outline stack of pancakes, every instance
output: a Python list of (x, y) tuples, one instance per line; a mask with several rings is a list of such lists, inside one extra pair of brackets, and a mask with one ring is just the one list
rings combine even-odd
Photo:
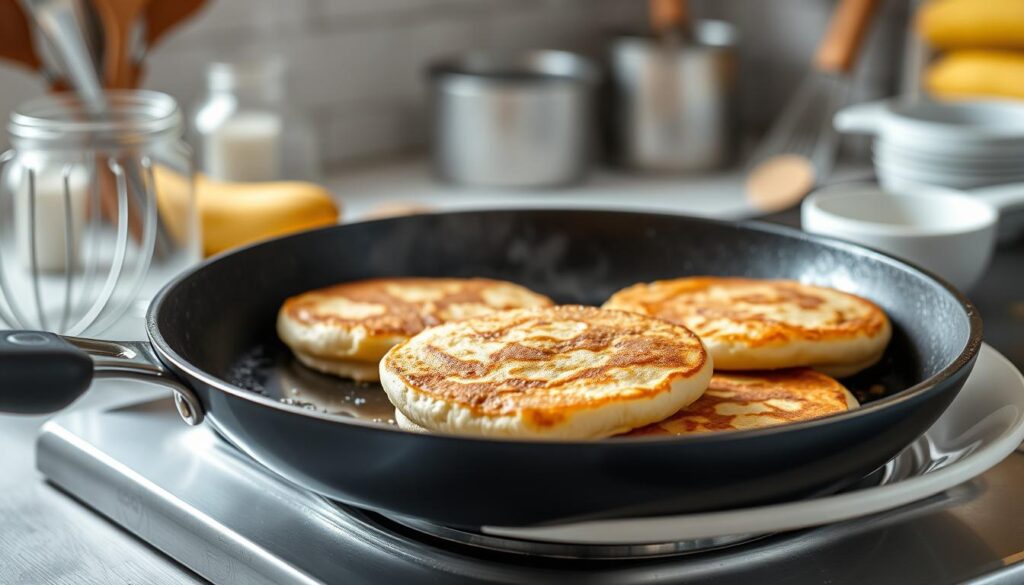
[(602, 307), (554, 306), (549, 299), (512, 283), (479, 279), (384, 279), (349, 283), (288, 299), (280, 313), (278, 331), (300, 361), (322, 371), (367, 380), (377, 363), (381, 385), (396, 409), (396, 422), (405, 429), (508, 438), (589, 439), (613, 436), (673, 435), (758, 428), (838, 413), (858, 406), (855, 397), (830, 375), (849, 376), (879, 361), (892, 333), (885, 312), (865, 299), (835, 290), (791, 281), (696, 277), (633, 285), (613, 295)]

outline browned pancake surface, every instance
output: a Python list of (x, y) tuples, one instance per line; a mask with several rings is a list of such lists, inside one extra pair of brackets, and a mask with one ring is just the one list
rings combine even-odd
[(523, 412), (535, 426), (558, 425), (570, 412), (624, 400), (635, 400), (667, 391), (674, 380), (690, 377), (703, 368), (708, 358), (700, 340), (690, 331), (678, 325), (640, 315), (580, 306), (560, 306), (548, 308), (501, 312), (434, 328), (395, 347), (384, 359), (384, 366), (398, 376), (410, 389), (487, 416)]
[(768, 280), (716, 277), (692, 277), (636, 285), (616, 293), (604, 306), (608, 308), (638, 312), (682, 324), (702, 337), (722, 342), (739, 342), (749, 347), (783, 343), (792, 340), (822, 341), (876, 336), (887, 327), (887, 318), (882, 310), (866, 299), (838, 291), (787, 280)]
[(464, 279), (452, 278), (383, 278), (350, 282), (311, 291), (286, 300), (282, 310), (289, 318), (304, 324), (328, 324), (348, 329), (361, 328), (369, 335), (398, 335), (411, 336), (427, 328), (450, 320), (473, 316), (492, 311), (529, 306), (548, 306), (552, 304), (548, 298), (512, 283), (481, 278)]
[(636, 429), (621, 436), (682, 435), (718, 431), (752, 429), (806, 420), (847, 411), (852, 397), (844, 386), (829, 376), (808, 368), (790, 369), (739, 374), (715, 373), (707, 390), (701, 398), (665, 420)]

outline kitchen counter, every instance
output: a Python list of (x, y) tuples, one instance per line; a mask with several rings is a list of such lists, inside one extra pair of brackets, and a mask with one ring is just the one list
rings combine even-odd
[[(110, 585), (124, 583), (155, 585), (172, 585), (207, 582), (50, 485), (34, 467), (34, 444), (38, 429), (48, 417), (0, 415), (0, 514), (0, 583), (26, 585)], [(100, 408), (166, 395), (167, 391), (159, 387), (131, 382), (105, 383), (103, 391), (89, 393), (70, 408), (76, 409)]]
[[(199, 577), (52, 487), (35, 469), (33, 445), (39, 427), (47, 417), (0, 416), (0, 509), (0, 583), (59, 583), (76, 584), (145, 583), (154, 585), (204, 582)], [(752, 215), (738, 190), (739, 176), (735, 173), (678, 179), (632, 177), (614, 173), (600, 173), (584, 186), (552, 191), (515, 192), (441, 186), (429, 180), (423, 161), (411, 160), (335, 173), (326, 181), (344, 205), (346, 221), (364, 217), (380, 204), (415, 202), (445, 209), (515, 206), (590, 207), (641, 209), (740, 219)], [(1019, 273), (1024, 266), (1024, 241), (1001, 249), (989, 274), (972, 295), (986, 321), (986, 340), (1022, 367), (1024, 363), (1024, 282)], [(83, 409), (137, 401), (161, 395), (165, 390), (135, 382), (106, 383), (104, 391), (90, 393), (71, 408)], [(1018, 452), (990, 473), (1007, 478), (1019, 474), (1024, 456)], [(799, 218), (791, 211), (767, 219), (791, 224)], [(844, 178), (863, 174), (863, 169), (845, 169)]]
[[(329, 176), (325, 183), (342, 204), (343, 221), (355, 221), (371, 215), (376, 208), (387, 205), (412, 203), (435, 209), (453, 210), (519, 207), (579, 207), (646, 210), (724, 218), (741, 218), (755, 213), (745, 202), (741, 191), (737, 188), (742, 178), (737, 171), (715, 174), (692, 175), (682, 179), (676, 177), (640, 176), (606, 170), (596, 172), (586, 183), (548, 190), (516, 190), (442, 184), (431, 179), (428, 162), (418, 157), (349, 169)], [(845, 174), (863, 172), (862, 168), (847, 169)]]

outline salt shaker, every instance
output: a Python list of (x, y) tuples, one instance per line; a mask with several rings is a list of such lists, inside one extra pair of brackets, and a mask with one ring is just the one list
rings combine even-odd
[(288, 179), (317, 180), (319, 173), (318, 155), (313, 130), (302, 113), (290, 106), (286, 93), (287, 63), (282, 57), (266, 57), (241, 61), (212, 63), (207, 70), (207, 95), (196, 108), (192, 120), (192, 140), (198, 151), (200, 170), (216, 181), (255, 182)]

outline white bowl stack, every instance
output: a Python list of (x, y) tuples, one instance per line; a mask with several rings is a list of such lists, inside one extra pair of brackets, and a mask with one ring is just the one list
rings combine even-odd
[[(835, 128), (845, 133), (874, 135), (873, 161), (879, 184), (888, 192), (900, 193), (917, 192), (923, 186), (935, 186), (963, 190), (1015, 183), (1024, 183), (1024, 102), (998, 101), (947, 102), (887, 100), (851, 106), (839, 112), (834, 119)], [(1002, 233), (1017, 232), (1024, 224), (1024, 217), (1007, 217)]]

